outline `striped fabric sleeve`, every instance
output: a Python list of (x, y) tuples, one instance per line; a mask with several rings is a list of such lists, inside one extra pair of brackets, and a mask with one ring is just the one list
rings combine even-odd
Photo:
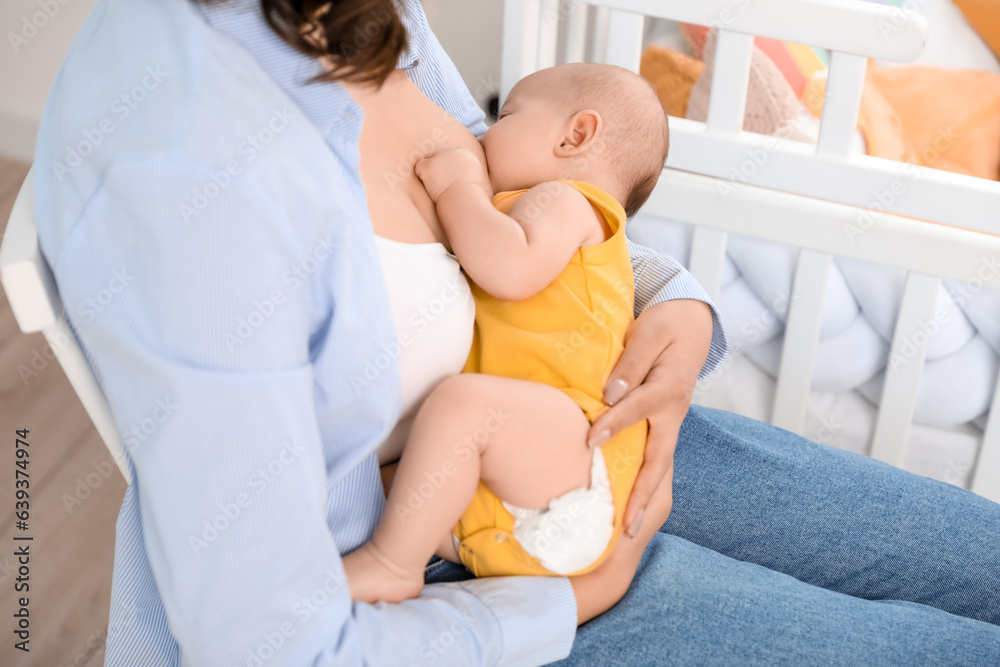
[(663, 302), (675, 299), (693, 299), (705, 302), (712, 309), (713, 325), (712, 343), (707, 359), (699, 375), (699, 379), (705, 378), (711, 375), (727, 354), (729, 347), (728, 339), (719, 312), (703, 288), (683, 266), (671, 257), (660, 254), (653, 250), (628, 240), (628, 246), (633, 269), (635, 286), (635, 316), (637, 317), (644, 311)]

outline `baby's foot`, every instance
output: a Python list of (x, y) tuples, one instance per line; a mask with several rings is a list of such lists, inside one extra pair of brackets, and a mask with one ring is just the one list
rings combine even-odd
[(384, 555), (371, 541), (343, 558), (343, 563), (352, 599), (372, 603), (381, 601), (393, 603), (417, 597), (423, 586), (423, 567), (410, 572)]

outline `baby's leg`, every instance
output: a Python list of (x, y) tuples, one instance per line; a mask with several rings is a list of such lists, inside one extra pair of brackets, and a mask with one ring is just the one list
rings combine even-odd
[(386, 511), (372, 541), (344, 559), (349, 582), (354, 599), (394, 601), (415, 596), (422, 586), (424, 566), (466, 509), (481, 479), (499, 498), (525, 509), (547, 508), (549, 501), (574, 489), (589, 487), (593, 452), (585, 445), (589, 422), (575, 402), (559, 390), (542, 384), (478, 374), (463, 374), (444, 381), (420, 407), (388, 495)]

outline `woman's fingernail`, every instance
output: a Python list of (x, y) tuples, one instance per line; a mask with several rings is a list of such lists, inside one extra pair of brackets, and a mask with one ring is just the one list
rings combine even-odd
[(592, 448), (599, 446), (609, 439), (610, 435), (611, 435), (609, 430), (602, 430), (594, 436), (588, 441), (588, 446)]
[(627, 533), (630, 538), (635, 538), (641, 528), (644, 517), (644, 509), (640, 509), (636, 516), (627, 529)]
[(606, 404), (613, 405), (624, 397), (628, 389), (628, 383), (621, 379), (616, 379), (608, 384), (604, 393), (604, 400)]

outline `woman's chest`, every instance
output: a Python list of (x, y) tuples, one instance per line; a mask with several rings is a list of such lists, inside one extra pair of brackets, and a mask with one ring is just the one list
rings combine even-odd
[(406, 243), (422, 243), (441, 242), (450, 247), (436, 214), (435, 207), (414, 171), (414, 164), (419, 160), (441, 149), (451, 147), (467, 147), (485, 161), (479, 142), (463, 125), (425, 96), (407, 77), (403, 71), (397, 69), (378, 91), (350, 87), (349, 91), (364, 111), (364, 122), (359, 144), (361, 177), (364, 185), (373, 229), (378, 236)]

